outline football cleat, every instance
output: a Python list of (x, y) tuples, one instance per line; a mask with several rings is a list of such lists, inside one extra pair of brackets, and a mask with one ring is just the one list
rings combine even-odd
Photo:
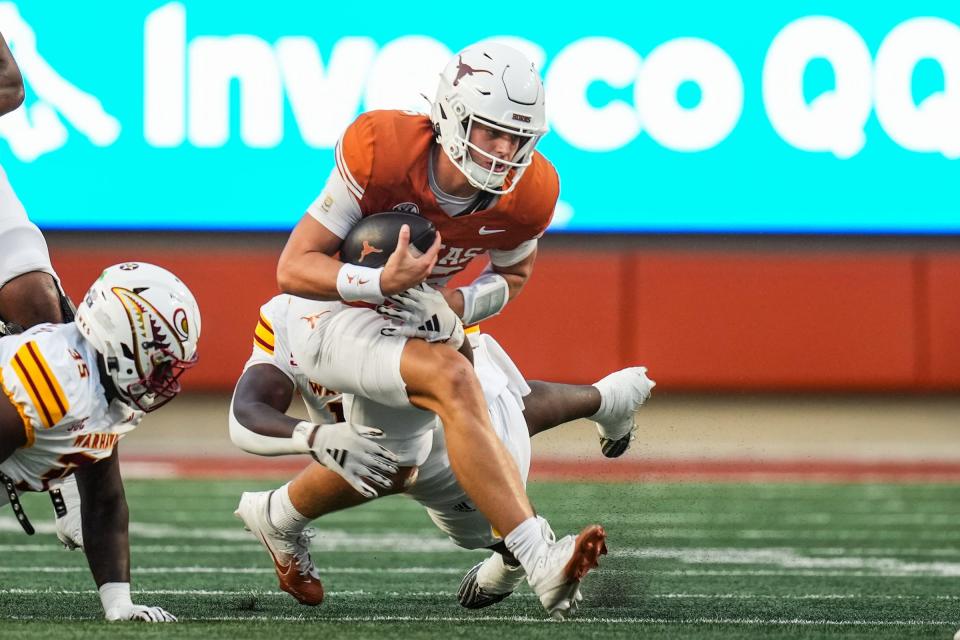
[(246, 529), (252, 532), (265, 547), (273, 560), (280, 588), (291, 595), (301, 604), (315, 606), (323, 602), (324, 592), (319, 574), (309, 554), (309, 543), (314, 534), (312, 530), (287, 533), (276, 528), (269, 519), (269, 501), (274, 491), (267, 492), (244, 492), (234, 515), (243, 521)]
[(605, 530), (599, 525), (591, 525), (585, 528), (576, 537), (569, 535), (548, 547), (548, 551), (539, 559), (533, 571), (528, 577), (529, 584), (537, 595), (548, 614), (555, 619), (561, 620), (574, 614), (582, 598), (579, 587), (582, 580), (590, 570), (598, 566), (600, 556), (607, 553)]
[(462, 580), (457, 594), (460, 605), (469, 609), (479, 609), (501, 602), (523, 583), (525, 573), (521, 566), (512, 566), (505, 563), (500, 553), (494, 553), (484, 561), (477, 564), (466, 574)]
[(631, 367), (610, 374), (593, 385), (601, 392), (602, 399), (601, 408), (593, 417), (596, 422), (600, 439), (601, 451), (604, 456), (610, 458), (619, 457), (629, 449), (631, 443), (635, 438), (637, 428), (634, 418), (636, 412), (648, 399), (656, 383), (646, 376), (647, 367)]

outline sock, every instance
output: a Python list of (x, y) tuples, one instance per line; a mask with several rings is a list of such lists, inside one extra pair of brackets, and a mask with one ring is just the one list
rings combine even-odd
[(626, 407), (618, 406), (624, 404), (623, 402), (617, 403), (616, 399), (624, 394), (611, 393), (611, 388), (616, 380), (616, 374), (621, 372), (617, 371), (590, 385), (595, 389), (600, 392), (600, 408), (589, 419), (598, 422), (607, 422), (615, 415), (624, 413)]
[(528, 576), (532, 573), (537, 561), (547, 550), (547, 544), (539, 521), (536, 516), (531, 516), (507, 534), (504, 540), (507, 547), (524, 569)]
[(288, 488), (290, 483), (287, 483), (271, 495), (269, 503), (269, 518), (272, 524), (278, 529), (285, 532), (298, 532), (304, 529), (310, 520), (297, 511), (290, 500)]
[(598, 411), (593, 415), (588, 417), (588, 419), (596, 421), (602, 421), (608, 418), (610, 413), (609, 400), (606, 398), (602, 388), (598, 385), (603, 381), (591, 385), (599, 391), (600, 395), (600, 403)]
[(495, 554), (481, 565), (476, 577), (478, 585), (489, 593), (510, 593), (522, 582), (525, 575), (521, 566), (507, 563), (501, 554)]
[(600, 392), (600, 407), (596, 413), (588, 418), (602, 424), (630, 419), (633, 413), (645, 402), (656, 383), (647, 377), (645, 367), (629, 367), (609, 374), (591, 385)]

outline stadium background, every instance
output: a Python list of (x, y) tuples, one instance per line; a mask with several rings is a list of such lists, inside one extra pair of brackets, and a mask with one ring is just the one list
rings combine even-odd
[[(487, 325), (531, 376), (583, 382), (639, 360), (656, 372), (663, 393), (686, 391), (930, 392), (960, 389), (960, 298), (950, 294), (960, 286), (960, 210), (952, 187), (960, 141), (955, 121), (958, 31), (950, 2), (927, 2), (922, 7), (830, 8), (829, 3), (805, 3), (730, 16), (704, 2), (694, 14), (678, 8), (611, 4), (623, 21), (588, 15), (576, 28), (557, 29), (549, 16), (503, 35), (540, 62), (546, 79), (551, 132), (540, 146), (562, 174), (561, 202), (531, 283), (505, 316)], [(76, 5), (54, 15), (36, 4), (0, 4), (8, 40), (23, 70), (28, 94), (25, 106), (0, 125), (0, 159), (32, 217), (48, 234), (56, 264), (75, 299), (101, 266), (140, 256), (171, 267), (197, 291), (206, 320), (202, 363), (187, 383), (192, 390), (227, 391), (244, 359), (256, 307), (276, 292), (272, 272), (285, 235), (319, 191), (333, 162), (332, 143), (357, 112), (374, 107), (422, 108), (450, 51), (490, 34), (488, 24), (439, 29), (410, 16), (352, 24), (350, 9), (243, 3), (226, 17), (215, 2), (118, 3), (103, 21)], [(84, 56), (75, 55), (80, 26)]]
[[(640, 416), (641, 438), (625, 460), (600, 464), (592, 426), (582, 423), (536, 438), (535, 479), (578, 478), (655, 481), (662, 478), (946, 481), (929, 517), (901, 503), (917, 530), (902, 532), (907, 545), (930, 534), (942, 562), (952, 559), (960, 469), (960, 295), (960, 206), (956, 197), (960, 60), (960, 13), (950, 1), (888, 4), (809, 2), (735, 9), (705, 2), (653, 7), (617, 1), (570, 24), (563, 16), (424, 22), (421, 11), (389, 16), (343, 4), (225, 3), (192, 1), (116, 3), (95, 18), (87, 6), (0, 2), (0, 25), (24, 73), (28, 99), (18, 118), (0, 119), (0, 161), (31, 216), (45, 231), (55, 266), (75, 301), (105, 265), (138, 258), (176, 271), (198, 295), (204, 319), (200, 365), (185, 378), (185, 394), (124, 441), (125, 474), (152, 477), (182, 471), (220, 478), (249, 475), (261, 462), (241, 455), (225, 436), (228, 395), (249, 353), (257, 308), (276, 292), (275, 265), (288, 231), (320, 189), (332, 165), (335, 136), (361, 110), (386, 107), (422, 109), (436, 73), (450, 53), (480, 38), (503, 34), (542, 58), (552, 131), (540, 146), (561, 172), (562, 190), (556, 223), (542, 241), (533, 279), (503, 315), (485, 324), (530, 378), (585, 383), (628, 364), (645, 363), (659, 387)], [(850, 621), (887, 614), (856, 611), (835, 618)], [(759, 483), (736, 496), (761, 496), (769, 489)], [(287, 473), (301, 463), (287, 459), (270, 468)], [(944, 593), (943, 583), (932, 580), (926, 593)], [(96, 101), (79, 99), (57, 77)], [(806, 492), (782, 494), (785, 506)], [(941, 615), (913, 612), (912, 622)], [(643, 498), (653, 514), (660, 499)], [(870, 486), (855, 500), (869, 504)]]

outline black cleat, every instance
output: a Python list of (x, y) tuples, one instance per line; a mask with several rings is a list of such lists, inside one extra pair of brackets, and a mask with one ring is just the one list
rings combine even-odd
[(510, 595), (512, 591), (500, 594), (491, 594), (484, 591), (477, 583), (477, 575), (483, 562), (479, 562), (463, 578), (459, 587), (457, 595), (460, 605), (469, 609), (481, 609), (499, 603)]

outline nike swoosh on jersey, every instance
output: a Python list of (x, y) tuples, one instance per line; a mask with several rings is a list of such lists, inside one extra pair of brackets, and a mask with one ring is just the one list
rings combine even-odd
[(487, 229), (484, 225), (477, 231), (481, 235), (487, 235), (505, 232), (507, 229)]

